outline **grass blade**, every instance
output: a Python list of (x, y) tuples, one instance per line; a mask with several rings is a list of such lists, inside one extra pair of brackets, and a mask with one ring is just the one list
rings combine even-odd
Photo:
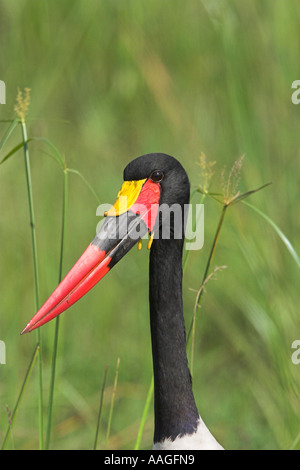
[[(54, 392), (55, 377), (57, 356), (58, 343), (59, 325), (59, 316), (55, 320), (55, 328), (53, 349), (51, 370), (50, 389), (49, 394), (48, 413), (48, 417), (46, 433), (45, 445), (45, 449), (48, 450), (49, 448), (51, 433), (52, 415)], [(67, 213), (68, 186), (68, 172), (64, 170), (63, 200), (62, 217), (61, 244), (60, 257), (59, 270), (58, 283), (60, 283), (62, 279), (63, 263), (64, 258), (65, 240), (66, 212)]]
[(8, 429), (6, 434), (2, 445), (1, 450), (5, 450), (7, 445), (8, 441), (16, 416), (19, 407), (25, 390), (27, 385), (35, 362), (40, 348), (39, 344), (37, 344), (30, 363), (27, 370), (21, 389), (14, 409), (11, 418)]
[(109, 415), (107, 430), (105, 447), (106, 449), (108, 448), (108, 444), (110, 433), (112, 417), (114, 405), (114, 402), (117, 389), (118, 375), (119, 372), (120, 358), (118, 358), (117, 363), (115, 376), (113, 390), (112, 394), (110, 410)]
[[(25, 167), (27, 187), (29, 207), (31, 232), (32, 248), (33, 259), (34, 275), (35, 306), (36, 312), (39, 307), (39, 288), (38, 265), (37, 247), (36, 236), (35, 221), (32, 189), (30, 165), (27, 131), (26, 127), (25, 120), (21, 120), (21, 125), (24, 151)], [(43, 447), (43, 400), (42, 393), (43, 395), (42, 380), (42, 367), (41, 352), (38, 357), (39, 373), (39, 445), (41, 450)], [(38, 328), (36, 331), (37, 343), (40, 344), (40, 332)]]
[(0, 143), (0, 151), (6, 142), (13, 131), (17, 125), (19, 121), (17, 120), (19, 119), (14, 119), (11, 123), (1, 140)]
[(274, 223), (272, 219), (259, 209), (251, 204), (245, 201), (242, 201), (243, 203), (244, 204), (251, 208), (267, 221), (272, 227), (278, 235), (286, 247), (287, 249), (299, 268), (300, 268), (300, 258), (297, 253), (288, 239), (275, 223)]
[[(16, 146), (0, 161), (0, 165), (2, 164), (9, 158), (13, 155), (19, 150), (29, 143), (29, 142), (33, 140), (31, 139), (26, 140), (22, 142)], [(22, 123), (21, 124), (22, 126)]]
[(253, 190), (251, 190), (245, 193), (238, 195), (232, 199), (230, 203), (227, 205), (233, 205), (239, 202), (241, 202), (245, 199), (249, 197), (251, 195), (263, 189), (272, 184), (273, 183), (267, 183), (262, 186)]
[(97, 421), (96, 432), (95, 437), (93, 450), (96, 450), (97, 448), (98, 434), (99, 434), (100, 424), (101, 420), (103, 403), (104, 393), (106, 382), (108, 367), (107, 365), (105, 368), (104, 375), (101, 392), (100, 397), (100, 401), (98, 414)]
[(33, 137), (32, 140), (39, 142), (45, 143), (49, 148), (51, 150), (51, 154), (50, 154), (57, 162), (62, 169), (65, 170), (65, 163), (64, 159), (58, 150), (52, 142), (45, 138), (41, 137)]
[(67, 171), (74, 174), (78, 175), (84, 182), (94, 196), (98, 203), (99, 204), (100, 204), (100, 200), (97, 194), (93, 188), (84, 176), (77, 170), (68, 168)]
[(300, 442), (300, 431), (298, 434), (291, 445), (288, 450), (295, 450)]
[(140, 425), (136, 441), (134, 448), (134, 450), (139, 450), (143, 432), (147, 416), (152, 399), (154, 390), (154, 378), (152, 374), (152, 376), (151, 383), (148, 392), (144, 408)]

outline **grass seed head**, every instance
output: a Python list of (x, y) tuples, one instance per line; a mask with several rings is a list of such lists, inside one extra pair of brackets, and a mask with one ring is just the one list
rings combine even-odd
[(238, 186), (240, 179), (244, 155), (239, 158), (239, 159), (235, 161), (229, 173), (227, 180), (225, 178), (225, 168), (222, 172), (221, 177), (223, 190), (224, 200), (224, 204), (228, 205), (235, 199), (240, 195), (240, 191), (238, 190)]
[(19, 88), (17, 94), (16, 103), (14, 107), (14, 110), (19, 119), (23, 122), (25, 121), (26, 114), (27, 114), (30, 102), (30, 88), (25, 88), (24, 91), (24, 96), (23, 93)]
[(202, 180), (201, 185), (201, 190), (205, 195), (208, 191), (210, 182), (214, 174), (213, 169), (213, 168), (216, 163), (215, 161), (211, 162), (209, 162), (206, 156), (202, 151), (198, 162), (196, 163), (200, 166), (201, 170), (201, 176)]

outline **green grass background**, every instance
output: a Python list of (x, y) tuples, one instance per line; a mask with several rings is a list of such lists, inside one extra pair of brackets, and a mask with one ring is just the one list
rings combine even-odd
[[(237, 158), (245, 154), (240, 189), (247, 191), (271, 181), (272, 185), (248, 199), (280, 226), (299, 254), (300, 219), (299, 214), (299, 107), (291, 103), (292, 81), (299, 79), (300, 5), (296, 0), (209, 0), (155, 0), (65, 1), (0, 0), (1, 79), (7, 84), (6, 105), (0, 105), (1, 119), (12, 119), (17, 88), (31, 87), (31, 102), (27, 125), (29, 136), (41, 136), (50, 139), (66, 158), (67, 165), (80, 171), (95, 189), (101, 202), (113, 202), (121, 185), (123, 168), (134, 157), (150, 152), (166, 152), (180, 159), (195, 186), (201, 182), (200, 168), (196, 164), (202, 151), (216, 164), (211, 189), (219, 190), (223, 167), (229, 169)], [(274, 231), (260, 216), (244, 205), (239, 204), (228, 209), (213, 263), (228, 266), (206, 288), (197, 324), (193, 383), (196, 400), (202, 417), (219, 441), (228, 449), (288, 449), (300, 433), (300, 365), (291, 364), (292, 342), (300, 338), (299, 269)], [(142, 252), (134, 250), (90, 293), (61, 317), (51, 449), (85, 449), (93, 446), (104, 366), (109, 365), (98, 448), (104, 446), (116, 361), (120, 357), (119, 379), (109, 443), (111, 449), (130, 449), (134, 445), (152, 373), (148, 307), (148, 253), (144, 245)], [(1, 189), (1, 312), (0, 339), (6, 342), (7, 365), (0, 365), (0, 438), (2, 442), (8, 423), (7, 408), (13, 410), (36, 340), (34, 333), (20, 337), (20, 332), (34, 313), (33, 273), (24, 161), (22, 149), (0, 167)], [(45, 154), (45, 145), (35, 142), (30, 145), (39, 263), (41, 301), (45, 300), (57, 285), (59, 260), (63, 174), (57, 164)], [(97, 202), (79, 177), (70, 174), (64, 275), (78, 258), (95, 235)], [(207, 199), (205, 209), (205, 245), (201, 251), (191, 252), (184, 278), (184, 298), (186, 325), (190, 324), (196, 294), (191, 289), (199, 289), (221, 208), (217, 202)], [(38, 448), (37, 366), (35, 367), (18, 413), (9, 444), (14, 449)], [(45, 412), (46, 417), (54, 326), (53, 322), (41, 329)], [(151, 407), (142, 440), (141, 448), (152, 448), (153, 412)], [(22, 140), (19, 127), (4, 147), (2, 156)], [(1, 123), (0, 139), (9, 124)]]

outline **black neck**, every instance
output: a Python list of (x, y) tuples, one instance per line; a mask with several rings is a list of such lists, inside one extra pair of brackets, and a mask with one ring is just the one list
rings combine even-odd
[(150, 255), (150, 316), (153, 362), (154, 378), (155, 423), (154, 442), (158, 442), (166, 438), (174, 440), (178, 435), (191, 434), (196, 430), (199, 416), (194, 399), (187, 359), (182, 297), (182, 258), (183, 240), (160, 240), (154, 240)]

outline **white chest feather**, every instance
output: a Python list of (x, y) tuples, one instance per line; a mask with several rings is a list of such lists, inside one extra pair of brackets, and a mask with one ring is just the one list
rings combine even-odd
[(176, 438), (175, 440), (165, 439), (163, 441), (154, 443), (153, 450), (224, 450), (220, 444), (216, 440), (212, 435), (206, 426), (201, 417), (199, 419), (197, 430), (192, 434), (186, 434)]

